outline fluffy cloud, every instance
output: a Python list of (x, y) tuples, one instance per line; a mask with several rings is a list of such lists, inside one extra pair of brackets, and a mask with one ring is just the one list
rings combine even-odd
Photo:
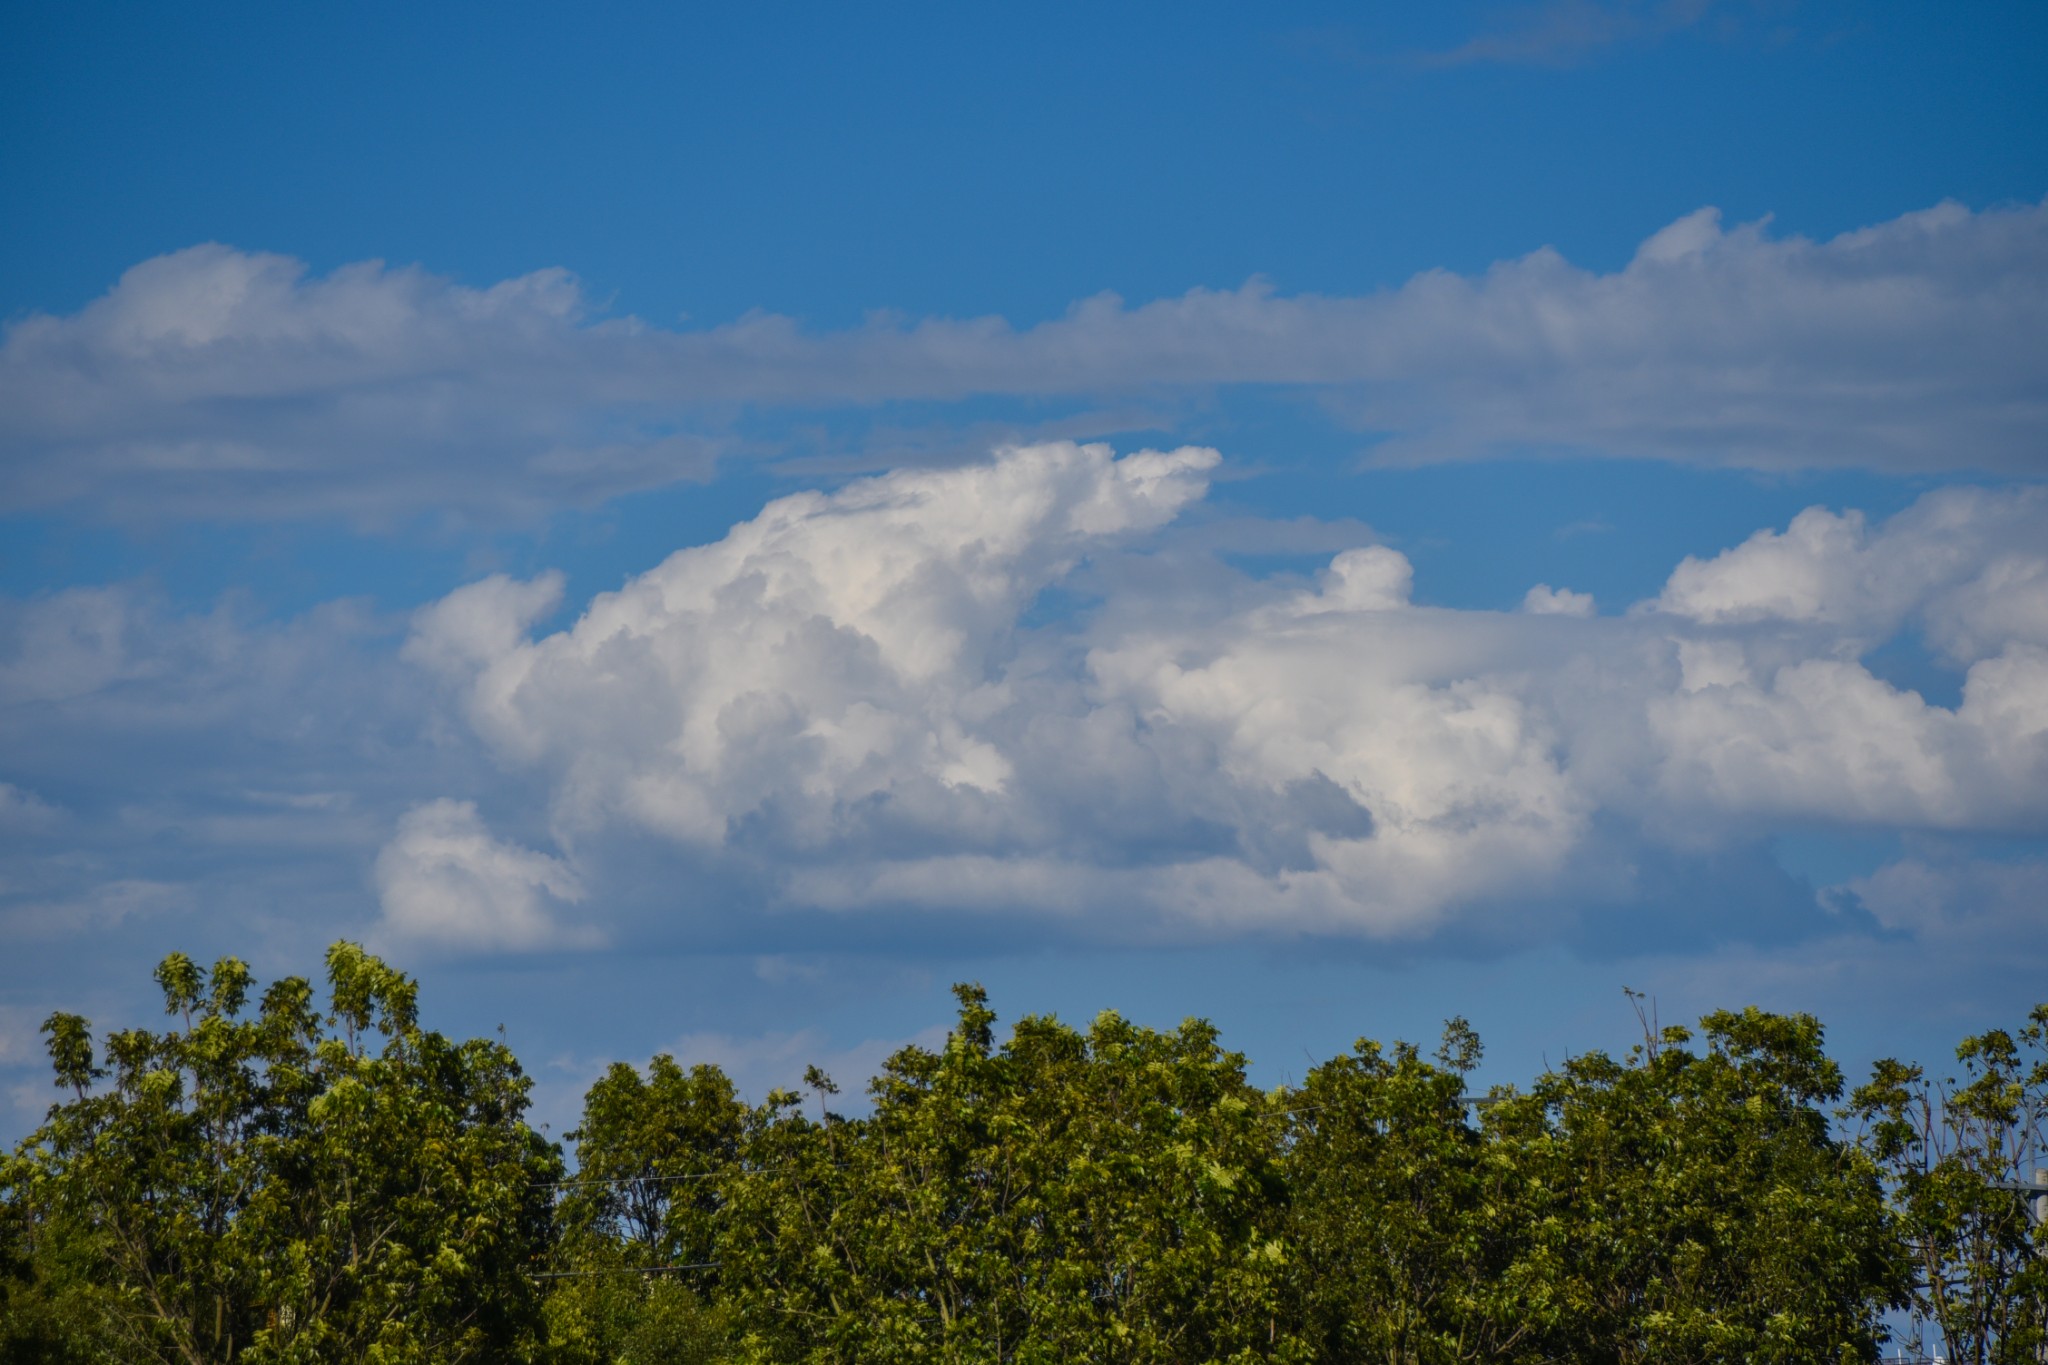
[(1562, 588), (1553, 589), (1549, 584), (1536, 584), (1524, 597), (1523, 611), (1537, 615), (1558, 615), (1588, 618), (1596, 613), (1596, 601), (1591, 595)]
[(1809, 508), (1782, 532), (1766, 530), (1707, 561), (1689, 557), (1675, 570), (1655, 606), (1705, 625), (1775, 624), (1831, 632), (1851, 642), (1875, 643), (1912, 622), (1957, 663), (1981, 659), (2014, 642), (2048, 646), (2048, 557), (2042, 550), (2042, 529), (2048, 522), (2048, 490), (2036, 487), (2002, 492), (1954, 487), (1933, 492), (1876, 530), (1857, 512)]
[(0, 508), (78, 505), (113, 516), (344, 516), (373, 523), (433, 509), (501, 519), (705, 475), (722, 453), (775, 446), (743, 422), (746, 413), (1011, 394), (1076, 400), (1232, 385), (1302, 385), (1323, 395), (1332, 414), (1376, 441), (1375, 459), (1415, 461), (1560, 450), (1773, 468), (2039, 471), (2048, 370), (2048, 205), (1972, 212), (1949, 203), (1822, 242), (1771, 235), (1762, 222), (1726, 229), (1708, 208), (1659, 230), (1622, 270), (1588, 272), (1547, 248), (1469, 278), (1437, 270), (1368, 297), (1281, 296), (1262, 282), (1131, 306), (1105, 295), (1025, 329), (995, 318), (879, 322), (822, 334), (769, 314), (691, 332), (596, 316), (572, 278), (554, 269), (474, 290), (419, 271), (360, 263), (317, 278), (292, 259), (204, 245), (137, 265), (104, 297), (71, 316), (33, 316), (9, 327), (0, 360)]
[[(1397, 937), (1425, 935), (1487, 907), (1630, 894), (1632, 846), (1696, 852), (1760, 837), (1779, 826), (2048, 832), (2048, 652), (2033, 642), (2048, 562), (2048, 503), (2035, 495), (1946, 490), (1874, 529), (1853, 515), (1813, 510), (1714, 559), (1681, 564), (1660, 597), (1623, 616), (1594, 617), (1581, 595), (1538, 588), (1521, 614), (1416, 608), (1408, 560), (1385, 545), (1344, 550), (1313, 583), (1242, 580), (1227, 593), (1142, 573), (1101, 575), (1112, 595), (1085, 616), (1027, 625), (1030, 604), (1085, 557), (1115, 558), (1120, 541), (1160, 526), (1203, 491), (1213, 451), (1111, 457), (1102, 446), (1014, 448), (983, 467), (895, 474), (777, 502), (715, 544), (688, 549), (588, 606), (571, 627), (531, 640), (522, 627), (556, 600), (558, 585), (485, 579), (419, 613), (407, 651), (453, 684), (471, 724), (508, 766), (540, 776), (565, 848), (619, 828), (756, 870), (784, 904), (1058, 911), (1235, 931), (1260, 926)], [(1937, 706), (1874, 675), (1861, 653), (1916, 621), (1967, 671), (1958, 707)]]
[(574, 872), (556, 858), (490, 836), (473, 803), (439, 799), (408, 811), (376, 861), (375, 877), (382, 905), (384, 929), (395, 938), (477, 949), (529, 949), (561, 943), (594, 945), (597, 937), (586, 927), (560, 924), (552, 905), (581, 901), (584, 892)]
[[(1516, 613), (1417, 607), (1409, 561), (1387, 545), (1347, 546), (1310, 579), (1238, 575), (1174, 536), (1170, 523), (1205, 493), (1217, 456), (1201, 448), (1113, 457), (1101, 446), (1020, 447), (977, 467), (903, 472), (777, 501), (715, 543), (686, 549), (547, 629), (564, 589), (556, 575), (471, 583), (400, 622), (346, 601), (273, 621), (228, 604), (191, 614), (132, 584), (0, 602), (0, 919), (54, 951), (105, 923), (181, 926), (227, 948), (252, 926), (280, 945), (372, 931), (417, 947), (518, 950), (628, 936), (664, 877), (691, 876), (687, 913), (724, 922), (744, 906), (1068, 916), (1075, 933), (1217, 935), (1269, 928), (1417, 939), (1478, 922), (1536, 937), (1558, 933), (1550, 907), (1648, 898), (1668, 868), (1802, 829), (2041, 838), (2048, 828), (2048, 504), (2038, 491), (1941, 490), (1881, 523), (1821, 508), (1674, 571), (1659, 596), (1626, 612), (1594, 616), (1576, 593), (1540, 587)], [(1921, 638), (1960, 688), (1949, 705), (1895, 685), (1874, 661)]]
[(1950, 711), (1885, 683), (1854, 662), (1813, 658), (1783, 665), (1761, 680), (1739, 661), (1649, 705), (1652, 724), (1665, 752), (1662, 789), (1674, 805), (1705, 804), (1752, 820), (1787, 815), (1830, 821), (1929, 828), (2038, 832), (2048, 825), (2048, 651), (2019, 646), (1970, 668), (1960, 706)]
[[(1681, 686), (1652, 703), (1650, 714), (1665, 751), (1662, 785), (1676, 799), (1766, 816), (1792, 814), (1931, 828), (2039, 831), (2048, 810), (2048, 499), (2040, 488), (2006, 492), (1953, 488), (1932, 493), (1875, 529), (1859, 513), (1808, 508), (1782, 532), (1766, 530), (1714, 558), (1681, 563), (1651, 608), (1694, 627), (1680, 644)], [(1861, 655), (1909, 627), (1965, 673), (1960, 706), (1946, 709), (1877, 679), (1858, 661)]]
[(617, 815), (687, 842), (720, 844), (742, 823), (770, 812), (805, 842), (831, 842), (864, 803), (921, 806), (926, 821), (968, 821), (978, 800), (1001, 796), (1015, 776), (986, 721), (1018, 710), (1007, 663), (1019, 613), (1093, 545), (1162, 524), (1201, 491), (1216, 453), (1194, 448), (1111, 460), (1106, 447), (1064, 444), (1023, 450), (987, 467), (862, 481), (835, 495), (806, 494), (781, 500), (716, 544), (680, 551), (618, 592), (597, 598), (572, 628), (534, 643), (509, 644), (504, 631), (534, 599), (534, 590), (496, 577), (460, 590), (421, 615), (407, 653), (448, 666), (482, 665), (468, 694), (472, 721), (505, 754), (556, 773), (558, 811), (572, 828)]

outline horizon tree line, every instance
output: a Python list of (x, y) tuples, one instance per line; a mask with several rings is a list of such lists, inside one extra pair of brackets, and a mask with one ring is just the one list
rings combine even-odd
[(175, 953), (156, 969), (170, 1026), (93, 1035), (88, 1020), (60, 1011), (43, 1028), (60, 1100), (0, 1168), (0, 1360), (59, 1363), (692, 1365), (696, 1362), (1385, 1362), (1389, 1364), (1875, 1361), (1900, 1313), (1931, 1324), (1953, 1363), (2038, 1362), (2048, 1345), (2048, 1235), (2026, 1181), (2048, 1118), (2048, 1003), (2015, 1025), (1962, 1040), (1952, 1075), (1889, 1059), (1850, 1089), (1811, 1015), (1719, 1010), (1689, 1029), (1652, 1024), (1625, 1057), (1590, 1051), (1519, 1085), (1471, 1093), (1482, 1041), (1456, 1018), (1433, 1051), (1363, 1039), (1295, 1084), (1262, 1090), (1204, 1020), (1155, 1031), (1106, 1012), (1084, 1027), (1025, 1015), (1000, 1042), (985, 992), (965, 984), (943, 1048), (902, 1048), (870, 1083), (871, 1113), (834, 1113), (835, 1082), (819, 1071), (750, 1105), (717, 1066), (615, 1063), (590, 1088), (566, 1149), (526, 1124), (529, 1080), (503, 1039), (456, 1042), (419, 1026), (416, 982), (349, 942), (327, 951), (325, 1004), (305, 977), (264, 988), (231, 956), (206, 969)]

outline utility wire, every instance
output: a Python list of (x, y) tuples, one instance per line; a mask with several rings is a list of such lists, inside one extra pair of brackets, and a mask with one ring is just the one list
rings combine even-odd
[(574, 1187), (648, 1183), (662, 1183), (719, 1178), (728, 1173), (720, 1172), (709, 1172), (697, 1174), (624, 1176), (620, 1177), (578, 1179), (549, 1182), (534, 1182), (534, 1188), (570, 1188)]
[[(790, 1162), (777, 1166), (755, 1167), (736, 1167), (732, 1170), (676, 1175), (638, 1175), (634, 1176), (578, 1178), (551, 1182), (533, 1182), (531, 1187), (556, 1189), (589, 1186), (607, 1186), (717, 1179), (804, 1168), (811, 1163)], [(841, 1170), (850, 1168), (847, 1162), (830, 1162), (811, 1168)]]
[(529, 1278), (540, 1280), (589, 1277), (616, 1274), (649, 1274), (719, 1267), (722, 1263), (707, 1262), (666, 1266), (605, 1268), (596, 1270), (549, 1272), (529, 1272)]

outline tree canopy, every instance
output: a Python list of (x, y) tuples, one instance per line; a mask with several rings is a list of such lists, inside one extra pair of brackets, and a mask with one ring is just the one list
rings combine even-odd
[(898, 1051), (849, 1118), (823, 1072), (750, 1105), (715, 1066), (613, 1064), (590, 1088), (567, 1152), (526, 1125), (528, 1081), (503, 1041), (454, 1041), (419, 1027), (415, 982), (350, 943), (328, 951), (324, 1002), (307, 980), (287, 976), (262, 992), (234, 957), (205, 970), (175, 954), (157, 969), (170, 1026), (94, 1035), (88, 1020), (59, 1012), (44, 1027), (59, 1099), (0, 1179), (0, 1358), (33, 1362), (653, 1365), (657, 1362), (1256, 1362), (1791, 1362), (1875, 1360), (1897, 1311), (1912, 1310), (1944, 1334), (1953, 1360), (2028, 1361), (2043, 1338), (2043, 1231), (2030, 1222), (2021, 1169), (2048, 1113), (2048, 1005), (2017, 1029), (1964, 1040), (1955, 1079), (1891, 1061), (1849, 1095), (1816, 1019), (1751, 1010), (1711, 1014), (1694, 1031), (1650, 1027), (1629, 1055), (1583, 1054), (1525, 1084), (1472, 1093), (1481, 1040), (1457, 1019), (1434, 1050), (1363, 1040), (1292, 1085), (1264, 1091), (1204, 1021), (1156, 1031), (1107, 1012), (1084, 1027), (1027, 1015), (1001, 1036), (985, 993), (964, 985), (945, 1046)]

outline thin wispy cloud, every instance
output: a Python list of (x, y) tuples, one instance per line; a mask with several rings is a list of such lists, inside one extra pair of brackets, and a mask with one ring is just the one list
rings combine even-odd
[(1563, 67), (1583, 62), (1616, 47), (1652, 43), (1701, 25), (1718, 8), (1725, 12), (1733, 7), (1710, 0), (1546, 0), (1542, 3), (1500, 11), (1486, 28), (1456, 47), (1417, 58), (1419, 65), (1439, 68), (1483, 64)]
[(1080, 411), (1143, 395), (1276, 387), (1310, 394), (1382, 464), (1584, 454), (1775, 470), (1850, 468), (1890, 472), (2040, 473), (2048, 380), (2048, 205), (1972, 210), (1950, 203), (1823, 241), (1774, 235), (1766, 222), (1729, 227), (1704, 209), (1654, 233), (1621, 270), (1589, 272), (1545, 248), (1472, 276), (1430, 271), (1393, 290), (1353, 297), (1284, 294), (1263, 282), (1132, 305), (1110, 295), (1081, 301), (1059, 318), (1020, 328), (1001, 318), (883, 320), (846, 331), (811, 331), (790, 317), (757, 313), (711, 329), (676, 331), (596, 314), (570, 277), (550, 270), (480, 290), (374, 262), (315, 278), (292, 259), (204, 246), (141, 264), (79, 314), (18, 321), (0, 346), (0, 507), (64, 509), (113, 519), (319, 517), (383, 525), (427, 512), (503, 522), (712, 474), (719, 460), (771, 456), (791, 447), (776, 427), (806, 413), (1005, 397), (1071, 403)]

